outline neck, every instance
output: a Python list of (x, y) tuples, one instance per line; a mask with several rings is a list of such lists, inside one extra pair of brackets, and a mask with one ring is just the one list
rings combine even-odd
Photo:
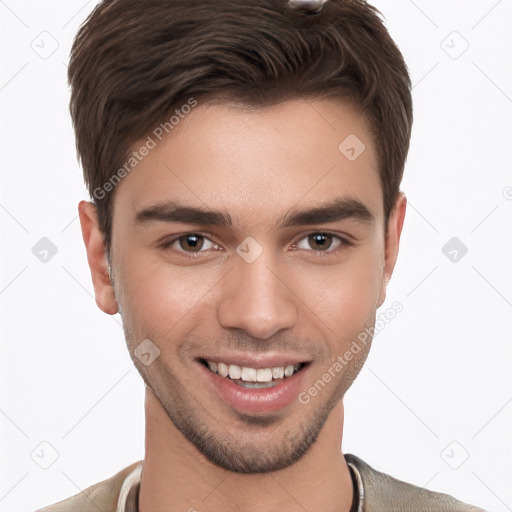
[(270, 512), (317, 510), (328, 512), (349, 512), (353, 497), (352, 479), (341, 450), (343, 423), (343, 405), (341, 401), (331, 413), (316, 441), (301, 459), (285, 469), (265, 474), (242, 474), (229, 471), (214, 464), (203, 456), (176, 428), (151, 390), (146, 386), (145, 414), (146, 419), (145, 455), (141, 477), (139, 500), (139, 512), (211, 511), (238, 512), (254, 512), (263, 510)]

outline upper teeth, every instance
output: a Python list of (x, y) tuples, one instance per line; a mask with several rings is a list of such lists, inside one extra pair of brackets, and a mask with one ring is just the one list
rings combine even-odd
[(234, 364), (218, 363), (211, 361), (206, 361), (210, 370), (215, 373), (218, 373), (221, 377), (228, 377), (234, 380), (241, 380), (247, 382), (270, 382), (274, 379), (280, 379), (284, 377), (290, 377), (301, 368), (301, 364), (290, 365), (281, 367), (259, 368), (242, 367)]

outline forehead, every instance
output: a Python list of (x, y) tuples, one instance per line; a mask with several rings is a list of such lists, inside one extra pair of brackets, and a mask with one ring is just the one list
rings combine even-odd
[(295, 205), (311, 206), (326, 203), (333, 198), (345, 196), (355, 199), (366, 205), (377, 219), (383, 214), (382, 195), (375, 148), (363, 116), (352, 106), (339, 100), (292, 100), (269, 107), (255, 109), (225, 104), (198, 106), (189, 113), (174, 119), (173, 128), (159, 138), (151, 133), (151, 144), (145, 139), (134, 144), (132, 150), (136, 151), (144, 145), (152, 146), (117, 187), (113, 213), (123, 211), (123, 217), (135, 221), (136, 212), (156, 204), (172, 201), (193, 206), (227, 211), (234, 222), (259, 223), (269, 220), (274, 226), (280, 216)]

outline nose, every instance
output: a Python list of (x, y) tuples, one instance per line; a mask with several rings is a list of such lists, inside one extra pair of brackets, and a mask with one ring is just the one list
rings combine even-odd
[(298, 310), (291, 287), (286, 283), (285, 276), (280, 276), (275, 265), (271, 265), (264, 253), (255, 261), (248, 263), (240, 258), (235, 262), (235, 266), (221, 285), (221, 296), (217, 312), (219, 324), (226, 329), (233, 328), (244, 330), (247, 334), (260, 339), (267, 339), (275, 335), (281, 330), (291, 328), (296, 324), (298, 317)]

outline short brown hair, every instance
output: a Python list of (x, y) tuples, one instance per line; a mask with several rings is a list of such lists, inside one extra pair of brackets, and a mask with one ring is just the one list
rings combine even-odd
[(107, 250), (110, 250), (112, 206), (115, 188), (108, 186), (108, 193), (97, 194), (127, 159), (130, 149), (135, 142), (145, 137), (177, 108), (191, 100), (239, 102), (249, 106), (266, 106), (296, 98), (339, 97), (354, 100), (366, 117), (378, 155), (386, 224), (398, 195), (409, 145), (412, 123), (412, 106), (410, 77), (402, 55), (387, 31), (377, 10), (362, 0), (329, 0), (319, 14), (306, 14), (293, 10), (285, 0), (102, 0), (80, 28), (72, 47), (68, 75), (71, 91), (70, 110), (76, 134), (77, 152), (82, 164), (86, 184), (96, 206)]

